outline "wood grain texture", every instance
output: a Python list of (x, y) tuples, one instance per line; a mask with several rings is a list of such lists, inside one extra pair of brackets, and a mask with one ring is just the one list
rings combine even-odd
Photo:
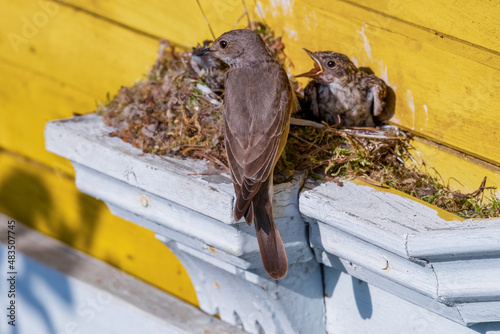
[[(213, 211), (218, 210), (215, 206), (209, 211), (204, 207), (200, 206), (190, 210), (183, 206), (165, 199), (170, 191), (166, 190), (161, 197), (150, 193), (145, 189), (141, 189), (117, 180), (113, 177), (99, 173), (92, 169), (75, 164), (77, 187), (85, 193), (102, 200), (108, 205), (112, 213), (146, 228), (160, 235), (166, 236), (188, 247), (204, 254), (240, 268), (262, 268), (262, 263), (254, 228), (243, 221), (229, 225), (209, 217), (214, 215)], [(281, 233), (290, 263), (302, 262), (312, 259), (312, 254), (307, 246), (307, 239), (303, 223), (296, 219), (299, 215), (296, 204), (298, 189), (297, 181), (293, 181), (278, 185), (274, 195), (273, 210), (276, 224)], [(291, 190), (295, 201), (289, 201), (290, 197), (280, 190)], [(214, 203), (218, 198), (214, 196), (207, 202)], [(194, 186), (188, 190), (176, 191), (176, 193), (197, 189)], [(147, 200), (147, 207), (142, 203)], [(218, 186), (213, 183), (214, 189)]]
[(315, 184), (311, 182), (305, 185), (309, 190), (303, 191), (299, 200), (301, 214), (324, 222), (328, 221), (334, 227), (402, 256), (407, 256), (406, 235), (427, 229), (436, 229), (445, 224), (453, 224), (453, 221), (446, 222), (440, 217), (460, 219), (457, 215), (448, 215), (440, 209), (422, 201), (416, 201), (388, 191), (379, 190), (367, 185), (360, 185), (350, 182), (345, 182), (343, 188), (333, 183), (327, 183)]
[[(45, 132), (47, 149), (72, 161), (113, 177), (120, 181), (142, 188), (153, 194), (160, 196), (191, 209), (228, 224), (234, 223), (232, 211), (233, 207), (233, 186), (228, 174), (200, 175), (202, 173), (211, 171), (206, 160), (178, 159), (170, 157), (148, 154), (144, 155), (142, 151), (116, 137), (108, 136), (112, 129), (103, 123), (100, 116), (92, 114), (70, 119), (48, 123)], [(207, 202), (207, 198), (213, 199)]]
[[(500, 285), (497, 278), (500, 277), (500, 259), (491, 257), (492, 258), (468, 259), (461, 261), (438, 261), (432, 262), (433, 267), (437, 274), (439, 282), (438, 292), (442, 300), (449, 302), (465, 303), (470, 302), (484, 302), (495, 301), (500, 304)], [(495, 314), (500, 317), (500, 311)], [(483, 322), (488, 321), (484, 318)], [(497, 317), (496, 321), (500, 320)]]
[[(213, 31), (216, 38), (227, 31), (237, 28), (243, 28), (247, 27), (248, 21), (247, 16), (245, 14), (244, 2), (240, 0), (200, 0), (200, 5)], [(250, 1), (246, 1), (248, 7), (250, 19), (255, 17), (253, 10), (254, 3)]]
[[(205, 21), (201, 11), (195, 0), (182, 2), (169, 0), (168, 1), (154, 0), (145, 1), (135, 0), (125, 2), (116, 0), (94, 1), (76, 0), (66, 3), (72, 6), (83, 9), (91, 13), (133, 29), (140, 33), (148, 34), (152, 37), (164, 38), (168, 39), (177, 44), (189, 47), (193, 46), (205, 39), (211, 39), (210, 31)], [(219, 8), (224, 9), (226, 8), (223, 3)]]
[[(332, 302), (332, 292), (330, 287), (335, 284), (336, 276), (332, 274), (332, 270), (336, 270), (341, 271), (353, 277), (351, 280), (358, 283), (367, 282), (369, 285), (380, 289), (387, 293), (387, 303), (395, 297), (408, 302), (430, 312), (434, 313), (434, 316), (440, 316), (440, 323), (447, 323), (446, 319), (450, 320), (458, 324), (463, 324), (463, 319), (457, 308), (451, 307), (437, 301), (433, 295), (423, 294), (415, 289), (411, 277), (406, 286), (397, 283), (389, 279), (378, 274), (378, 272), (369, 270), (346, 259), (338, 258), (335, 255), (324, 253), (322, 254), (322, 263), (325, 263), (325, 270), (326, 294), (325, 302), (327, 305)], [(334, 316), (332, 310), (328, 310), (327, 318)], [(411, 311), (405, 312), (399, 312), (402, 314), (411, 314)], [(379, 268), (379, 271), (383, 269)]]
[(52, 119), (72, 116), (72, 112), (89, 112), (95, 105), (95, 100), (90, 96), (62, 82), (46, 76), (37, 75), (25, 68), (21, 68), (10, 63), (4, 63), (0, 62), (0, 77), (9, 79), (0, 81), (0, 105), (0, 147), (29, 158), (50, 167), (57, 173), (62, 173), (68, 175), (73, 175), (73, 168), (68, 161), (45, 150), (44, 144), (43, 131), (46, 122)]
[[(298, 194), (304, 179), (304, 175), (297, 175), (289, 182), (275, 186), (273, 209), (276, 225), (280, 229), (290, 263), (289, 274), (283, 280), (275, 281), (264, 271), (259, 252), (254, 228), (241, 221), (236, 223), (231, 220), (234, 195), (232, 184), (227, 173), (203, 175), (208, 166), (205, 161), (162, 157), (146, 154), (115, 137), (106, 136), (109, 130), (98, 115), (86, 115), (75, 118), (49, 122), (46, 129), (47, 148), (72, 160), (76, 173), (76, 185), (84, 192), (104, 201), (113, 213), (149, 229), (176, 254), (185, 266), (195, 286), (201, 309), (211, 314), (219, 313), (222, 320), (241, 326), (252, 333), (287, 333), (324, 332), (324, 309), (320, 267), (310, 249), (306, 225), (298, 210)], [(311, 311), (300, 313), (304, 309)]]
[(4, 10), (10, 13), (2, 22), (1, 29), (2, 36), (11, 33), (29, 37), (26, 42), (14, 47), (10, 40), (3, 38), (0, 44), (1, 61), (13, 63), (19, 67), (28, 69), (34, 73), (52, 78), (71, 86), (93, 97), (98, 101), (106, 99), (106, 93), (114, 94), (121, 85), (131, 85), (136, 79), (145, 75), (157, 56), (156, 52), (158, 45), (154, 38), (143, 36), (117, 25), (85, 13), (76, 9), (61, 5), (55, 4), (58, 9), (52, 17), (48, 16), (46, 25), (37, 26), (32, 35), (24, 34), (26, 22), (36, 22), (37, 15), (43, 12), (38, 2), (21, 3), (17, 2), (7, 2), (4, 6)]
[[(325, 262), (329, 266), (335, 266), (335, 260), (330, 259), (323, 261), (330, 253), (344, 261), (352, 264), (352, 271), (348, 272), (353, 276), (358, 277), (357, 271), (365, 271), (373, 274), (368, 279), (369, 282), (382, 288), (389, 289), (389, 287), (401, 286), (407, 289), (400, 289), (400, 293), (409, 289), (417, 292), (432, 299), (437, 299), (437, 281), (431, 266), (425, 265), (409, 261), (406, 256), (386, 251), (388, 248), (376, 246), (355, 234), (347, 233), (328, 224), (319, 223), (311, 225), (311, 244), (319, 249), (315, 252), (322, 255), (321, 263)], [(411, 294), (404, 298), (411, 300)], [(394, 289), (393, 294), (399, 289)], [(405, 296), (406, 292), (401, 295)], [(326, 254), (322, 253), (324, 250)]]
[[(113, 95), (121, 84), (127, 85), (144, 74), (156, 55), (154, 36), (168, 37), (179, 43), (192, 44), (211, 37), (198, 5), (194, 3), (147, 2), (137, 5), (110, 0), (98, 3), (82, 1), (69, 4), (49, 2), (55, 8), (53, 16), (37, 3), (26, 4), (10, 2), (6, 5), (12, 15), (0, 27), (5, 34), (14, 33), (24, 38), (23, 29), (29, 32), (25, 19), (32, 23), (44, 13), (49, 19), (20, 45), (18, 54), (7, 37), (0, 41), (4, 65), (13, 68), (1, 73), (10, 80), (3, 81), (4, 89), (15, 94), (4, 94), (0, 96), (5, 107), (0, 110), (5, 128), (0, 133), (0, 145), (49, 165), (57, 165), (68, 173), (73, 173), (62, 160), (41, 150), (41, 142), (38, 136), (43, 125), (36, 117), (44, 115), (44, 120), (70, 116), (72, 111), (85, 113), (93, 110), (98, 101), (104, 100), (107, 92)], [(392, 11), (406, 12), (415, 5), (406, 3), (398, 7), (382, 1), (372, 3), (375, 12), (357, 6), (365, 3), (353, 4), (346, 2), (332, 7), (326, 3), (302, 1), (292, 4), (268, 2), (258, 3), (268, 21), (278, 33), (283, 33), (287, 44), (287, 52), (299, 69), (310, 67), (310, 60), (300, 47), (329, 48), (345, 52), (387, 79), (396, 88), (404, 84), (404, 89), (397, 91), (399, 104), (395, 122), (404, 127), (413, 128), (424, 136), (498, 164), (497, 149), (493, 145), (499, 118), (489, 111), (499, 109), (493, 92), (498, 82), (494, 73), (482, 72), (481, 65), (489, 65), (498, 69), (498, 57), (447, 37), (442, 39), (423, 29), (412, 25), (409, 17), (402, 20), (390, 19), (380, 13), (385, 6)], [(201, 5), (216, 34), (231, 29), (243, 12), (242, 2), (234, 0), (200, 1)], [(413, 83), (418, 85), (422, 102), (419, 109)], [(437, 162), (437, 151), (429, 151), (429, 163)], [(456, 61), (465, 57), (469, 61), (481, 63), (471, 69), (466, 61)], [(463, 183), (477, 183), (477, 176), (471, 180), (462, 173)], [(259, 11), (249, 2), (250, 15), (256, 17)], [(408, 89), (410, 89), (415, 111), (410, 108)], [(40, 112), (30, 112), (33, 105), (41, 106)], [(469, 16), (488, 7), (463, 14)], [(434, 47), (440, 49), (440, 53), (433, 54)], [(445, 80), (454, 81), (450, 88)], [(435, 103), (428, 103), (427, 98), (433, 99)], [(247, 20), (242, 18), (239, 27)], [(464, 103), (475, 108), (467, 109)], [(70, 39), (67, 31), (73, 31)]]
[[(459, 222), (454, 222), (451, 226), (446, 226), (440, 229), (423, 231), (423, 232), (409, 234), (407, 240), (407, 249), (409, 256), (429, 260), (439, 260), (453, 257), (456, 259), (466, 259), (480, 256), (483, 257), (495, 257), (500, 255), (500, 231), (498, 227), (500, 223), (500, 219), (491, 219), (487, 220), (470, 220)], [(465, 233), (468, 238), (463, 238)]]
[[(145, 75), (156, 57), (157, 41), (77, 10), (48, 1), (36, 2), (9, 2), (3, 1), (2, 8), (10, 14), (0, 23), (0, 34), (5, 37), (0, 38), (0, 74), (4, 79), (0, 84), (0, 102), (2, 106), (0, 110), (0, 146), (51, 166), (55, 164), (68, 173), (72, 173), (62, 160), (46, 152), (43, 147), (43, 131), (44, 123), (51, 119), (71, 116), (73, 112), (86, 113), (93, 111), (100, 101), (105, 101), (108, 93), (112, 96), (117, 92), (121, 85), (131, 85), (136, 79)], [(58, 7), (53, 16), (47, 15), (39, 3), (49, 3)], [(26, 40), (20, 44), (12, 44), (8, 34), (15, 34)], [(46, 14), (47, 22), (38, 26), (33, 25), (42, 14)], [(32, 24), (35, 30), (29, 36), (26, 32)]]
[(197, 305), (196, 295), (183, 266), (163, 244), (156, 240), (152, 232), (112, 215), (104, 204), (84, 194), (77, 190), (73, 179), (61, 174), (54, 173), (45, 166), (20, 158), (15, 155), (0, 151), (0, 211), (44, 233), (127, 272), (192, 304)]
[[(398, 1), (384, 0), (380, 1), (358, 0), (347, 1), (346, 2), (366, 7), (374, 11), (382, 13), (388, 16), (388, 19), (398, 19), (447, 35), (446, 38), (457, 38), (472, 44), (477, 45), (500, 53), (500, 36), (498, 33), (498, 18), (500, 15), (500, 3), (495, 1), (477, 2), (464, 0), (460, 0), (451, 2), (439, 2), (428, 0), (416, 2), (410, 1)], [(427, 8), (431, 10), (423, 10)]]
[[(307, 183), (299, 198), (299, 211), (310, 224), (309, 242), (314, 249), (318, 261), (329, 267), (343, 270), (380, 288), (465, 326), (480, 322), (498, 321), (497, 314), (480, 311), (500, 301), (500, 290), (493, 277), (500, 275), (497, 257), (500, 249), (495, 237), (499, 230), (498, 220), (482, 221), (446, 221), (447, 215), (437, 208), (392, 192), (348, 182), (342, 187), (330, 182), (311, 182)], [(45, 132), (49, 149), (73, 160), (77, 171), (78, 184), (82, 190), (106, 201), (114, 212), (153, 230), (163, 242), (201, 261), (196, 268), (209, 264), (233, 273), (233, 266), (243, 269), (256, 268), (244, 262), (249, 259), (255, 260), (255, 241), (253, 248), (249, 248), (252, 239), (245, 224), (231, 224), (220, 219), (229, 216), (218, 211), (231, 212), (231, 204), (223, 200), (229, 193), (227, 175), (211, 176), (190, 175), (193, 171), (197, 174), (206, 167), (205, 162), (156, 157), (145, 155), (116, 138), (106, 136), (108, 129), (97, 115), (88, 115), (49, 123)], [(296, 220), (297, 231), (293, 232), (293, 219), (286, 217), (291, 225), (285, 228), (284, 239), (286, 244), (288, 235), (302, 235), (288, 245), (297, 262), (308, 259), (299, 249), (307, 249), (307, 239), (301, 232), (302, 220)], [(293, 191), (281, 191), (285, 197), (276, 202), (285, 207), (294, 202), (296, 186)], [(162, 187), (162, 180), (153, 174), (159, 173), (178, 186)], [(103, 165), (101, 156), (106, 156), (111, 164)], [(214, 255), (208, 244), (214, 245), (215, 253), (222, 251), (220, 255)], [(219, 202), (226, 203), (210, 206), (201, 204)], [(195, 206), (184, 197), (188, 193)], [(431, 243), (435, 243), (436, 255), (432, 250)], [(147, 205), (140, 199), (146, 197)], [(215, 219), (202, 218), (200, 214)], [(164, 190), (158, 193), (158, 186)]]

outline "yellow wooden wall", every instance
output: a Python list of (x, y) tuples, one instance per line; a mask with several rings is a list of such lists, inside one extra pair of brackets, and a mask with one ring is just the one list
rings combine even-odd
[[(41, 231), (127, 271), (193, 304), (197, 303), (194, 291), (185, 271), (175, 257), (147, 231), (111, 215), (104, 204), (80, 193), (75, 187), (73, 169), (67, 161), (44, 150), (43, 129), (47, 121), (93, 111), (98, 102), (115, 93), (121, 85), (129, 85), (144, 76), (156, 57), (157, 39), (166, 37), (179, 44), (189, 46), (212, 37), (196, 0), (178, 1), (169, 0), (31, 1), (0, 0), (0, 210)], [(339, 51), (347, 54), (361, 66), (368, 66), (392, 86), (398, 96), (394, 123), (423, 137), (416, 144), (430, 166), (435, 166), (445, 179), (459, 177), (465, 190), (474, 190), (487, 174), (491, 184), (500, 185), (498, 131), (500, 124), (500, 72), (500, 41), (498, 29), (499, 6), (496, 1), (394, 1), (271, 0), (267, 1), (245, 0), (253, 19), (261, 15), (284, 38), (287, 53), (295, 65), (292, 74), (308, 70), (312, 63), (302, 49)], [(244, 12), (243, 0), (199, 0), (200, 4), (216, 36), (231, 29)]]

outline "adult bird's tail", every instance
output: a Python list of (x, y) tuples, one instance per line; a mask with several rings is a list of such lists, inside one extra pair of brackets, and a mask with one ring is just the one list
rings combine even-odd
[(288, 269), (286, 252), (279, 232), (274, 222), (272, 212), (272, 183), (273, 177), (271, 173), (269, 178), (264, 182), (259, 190), (254, 197), (245, 217), (247, 219), (247, 223), (251, 224), (252, 219), (254, 223), (262, 261), (265, 269), (271, 278), (276, 279), (282, 279), (286, 274)]

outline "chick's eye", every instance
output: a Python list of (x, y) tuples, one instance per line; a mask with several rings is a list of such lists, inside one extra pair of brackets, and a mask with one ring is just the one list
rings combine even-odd
[(228, 43), (225, 41), (221, 41), (220, 43), (220, 47), (223, 49), (225, 49), (226, 48)]
[(331, 68), (335, 67), (335, 62), (333, 61), (329, 61), (327, 64), (328, 67)]

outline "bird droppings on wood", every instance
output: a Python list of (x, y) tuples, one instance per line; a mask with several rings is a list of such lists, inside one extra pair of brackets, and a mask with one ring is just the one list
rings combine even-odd
[[(222, 122), (223, 85), (227, 66), (212, 58), (193, 56), (193, 51), (204, 46), (199, 46), (190, 51), (178, 48), (164, 39), (160, 44), (158, 58), (146, 78), (129, 87), (122, 87), (116, 96), (99, 106), (97, 112), (103, 115), (104, 122), (116, 129), (109, 135), (118, 137), (147, 153), (209, 160), (213, 164), (227, 170), (227, 160), (224, 146)], [(500, 216), (500, 200), (495, 196), (494, 187), (486, 187), (486, 178), (474, 193), (463, 194), (451, 189), (436, 171), (428, 172), (423, 161), (417, 162), (419, 154), (411, 147), (412, 134), (392, 127), (391, 131), (369, 128), (341, 128), (323, 123), (324, 127), (300, 126), (291, 126), (287, 144), (275, 170), (275, 182), (283, 182), (290, 179), (296, 170), (306, 170), (311, 177), (329, 180), (341, 185), (341, 179), (359, 178), (378, 187), (392, 187), (465, 218), (487, 218)], [(291, 60), (286, 57), (284, 44), (267, 25), (252, 21), (250, 28), (260, 34), (275, 58), (285, 68), (293, 66)], [(304, 89), (291, 76), (291, 81), (300, 98)], [(312, 118), (308, 110), (302, 110), (291, 117)]]

